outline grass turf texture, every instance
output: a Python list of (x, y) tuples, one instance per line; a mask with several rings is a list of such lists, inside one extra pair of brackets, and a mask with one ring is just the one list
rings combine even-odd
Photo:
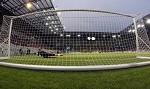
[(26, 64), (37, 65), (41, 65), (58, 66), (80, 66), (97, 65), (109, 65), (120, 64), (133, 63), (149, 61), (150, 60), (142, 59), (137, 59), (136, 57), (136, 53), (134, 52), (113, 52), (109, 53), (84, 53), (78, 54), (80, 53), (76, 54), (65, 54), (62, 56), (58, 56), (54, 58), (45, 58), (35, 55), (24, 55), (16, 56), (12, 56), (11, 59), (5, 60), (0, 60), (0, 62), (16, 63), (21, 64)]
[(150, 89), (150, 66), (147, 66), (138, 68), (134, 68), (118, 70), (101, 71), (81, 72), (61, 72), (39, 71), (25, 70), (13, 68), (3, 67), (0, 66), (0, 89)]

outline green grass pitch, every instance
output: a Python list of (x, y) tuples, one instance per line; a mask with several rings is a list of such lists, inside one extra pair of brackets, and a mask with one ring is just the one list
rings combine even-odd
[(0, 65), (0, 89), (150, 89), (150, 66), (148, 66), (137, 68), (123, 69), (119, 70), (99, 71), (79, 72), (64, 72), (44, 71), (38, 71), (19, 69), (14, 68), (2, 67)]
[(10, 59), (6, 60), (0, 60), (2, 62), (14, 63), (23, 64), (37, 65), (41, 65), (58, 66), (81, 66), (98, 65), (111, 65), (120, 64), (133, 63), (149, 61), (150, 60), (142, 59), (137, 59), (136, 57), (136, 53), (134, 52), (111, 52), (109, 53), (83, 53), (69, 54), (65, 54), (62, 56), (58, 56), (51, 58), (44, 58), (40, 56), (34, 55), (24, 55), (12, 56)]
[[(38, 71), (32, 70), (20, 69), (5, 67), (0, 66), (0, 89), (150, 89), (150, 66), (147, 66), (138, 68), (134, 68), (115, 70), (99, 71), (79, 72), (66, 72), (46, 71)], [(125, 53), (100, 53), (80, 54), (75, 54), (77, 55), (70, 54), (53, 58), (47, 58), (45, 59), (36, 55), (26, 55), (14, 56), (7, 60), (1, 60), (1, 62), (5, 62), (16, 63), (25, 64), (46, 65), (75, 65), (79, 66), (84, 65), (99, 65), (127, 63), (139, 62), (148, 61), (148, 60), (139, 59), (135, 58), (136, 53), (132, 52), (130, 53), (126, 52), (128, 53), (123, 52)]]

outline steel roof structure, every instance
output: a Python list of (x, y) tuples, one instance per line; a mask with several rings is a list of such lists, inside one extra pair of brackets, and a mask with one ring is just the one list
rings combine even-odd
[[(20, 15), (33, 12), (35, 11), (39, 11), (43, 10), (50, 9), (54, 10), (55, 9), (53, 5), (51, 0), (1, 0), (0, 3), (1, 3), (1, 7), (2, 7), (13, 13), (15, 15)], [(30, 2), (32, 5), (32, 6), (29, 10), (26, 6), (26, 4)]]
[[(51, 0), (1, 0), (0, 3), (0, 15), (1, 13), (0, 17), (2, 22), (2, 19), (3, 15), (10, 15), (19, 16), (25, 14), (39, 11), (48, 10), (48, 9), (51, 10), (55, 10), (55, 8)], [(57, 13), (56, 12), (54, 13), (50, 12), (48, 13), (44, 13), (40, 15), (35, 15), (37, 14), (30, 16), (28, 16), (28, 22), (27, 21), (26, 19), (27, 24), (28, 23), (32, 25), (34, 27), (36, 27), (37, 24), (43, 24), (47, 23), (46, 18), (49, 18), (51, 22), (54, 22), (54, 24), (48, 24), (50, 25), (43, 27), (45, 28), (44, 30), (42, 29), (43, 32), (46, 33), (48, 32), (45, 30), (48, 30), (51, 25), (52, 28), (51, 29), (55, 31), (57, 29), (57, 33), (59, 29), (60, 32), (64, 31), (63, 26), (59, 18)], [(27, 5), (29, 3), (30, 3), (32, 7), (28, 8)], [(36, 24), (36, 25), (33, 24), (37, 23)], [(32, 22), (34, 23), (31, 23)], [(57, 28), (56, 27), (57, 25)]]

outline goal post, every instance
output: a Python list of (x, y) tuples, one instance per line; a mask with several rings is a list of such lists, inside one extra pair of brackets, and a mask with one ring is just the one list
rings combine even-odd
[(12, 25), (12, 21), (13, 21), (9, 16), (5, 16), (4, 14), (3, 19), (2, 26), (0, 30), (0, 39), (1, 37), (0, 42), (0, 59), (9, 59), (10, 57), (10, 42), (11, 38), (10, 40)]
[[(149, 61), (146, 59), (150, 59), (150, 43), (144, 21), (142, 18), (138, 18), (135, 16), (123, 14), (113, 12), (94, 10), (43, 10), (45, 11), (40, 11), (32, 13), (25, 14), (20, 16), (3, 16), (3, 22), (0, 33), (0, 51), (1, 49), (0, 55), (0, 59), (8, 59), (13, 60), (10, 62), (17, 63), (27, 63), (43, 65), (64, 66), (82, 66), (109, 65), (122, 64), (137, 63), (145, 61)], [(43, 58), (40, 53), (46, 53), (43, 55), (48, 55), (49, 59), (37, 60)]]

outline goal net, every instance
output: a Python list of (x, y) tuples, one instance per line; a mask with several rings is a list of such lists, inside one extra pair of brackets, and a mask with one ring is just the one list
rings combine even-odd
[(132, 16), (128, 15), (111, 12), (104, 11), (90, 10), (46, 10), (48, 11), (43, 11), (27, 14), (20, 16), (4, 16), (3, 21), (2, 27), (0, 31), (0, 59), (9, 58), (8, 60), (0, 60), (0, 61), (5, 62), (17, 63), (26, 64), (42, 65), (63, 66), (77, 66), (100, 65), (113, 65), (118, 64), (137, 63), (142, 62), (149, 61), (150, 57), (150, 43), (144, 23), (144, 21), (140, 18), (136, 18)]

